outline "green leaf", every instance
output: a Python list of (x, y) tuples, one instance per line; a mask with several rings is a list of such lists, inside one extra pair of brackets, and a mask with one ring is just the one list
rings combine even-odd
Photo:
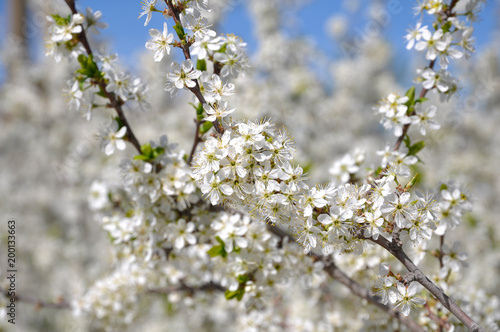
[(196, 110), (197, 114), (198, 115), (203, 114), (203, 105), (200, 103), (199, 102), (196, 106), (194, 103), (188, 103)]
[(81, 69), (77, 70), (76, 72), (90, 78), (94, 78), (98, 79), (102, 77), (103, 76), (94, 60), (92, 55), (88, 56), (88, 57), (82, 54), (78, 56), (78, 60), (80, 64), (81, 68)]
[(448, 22), (444, 24), (441, 28), (443, 31), (443, 33), (445, 33), (449, 31), (452, 25), (452, 22), (450, 21), (446, 21)]
[(204, 113), (203, 115), (204, 111), (203, 106), (201, 103), (199, 103), (196, 109), (197, 114), (197, 118), (198, 120), (202, 120), (204, 117)]
[(247, 275), (239, 275), (237, 278), (238, 282), (241, 284), (245, 284), (249, 279)]
[(141, 153), (146, 156), (150, 155), (152, 152), (152, 148), (150, 144), (151, 143), (147, 143), (141, 146)]
[(185, 34), (184, 30), (182, 26), (178, 21), (173, 27), (177, 34), (180, 40), (184, 40), (185, 36)]
[(156, 147), (153, 152), (153, 158), (156, 158), (161, 155), (165, 152), (165, 149), (162, 147)]
[(404, 104), (408, 107), (407, 112), (408, 115), (412, 113), (414, 109), (414, 107), (415, 99), (414, 101), (415, 95), (415, 87), (411, 86), (413, 87), (409, 88), (405, 95), (406, 96), (410, 99)]
[(207, 71), (207, 67), (206, 62), (204, 59), (198, 59), (197, 61), (196, 68), (201, 71)]
[(239, 288), (239, 289), (235, 291), (231, 291), (227, 290), (225, 292), (225, 296), (227, 300), (233, 299), (236, 298), (240, 302), (243, 297), (245, 292), (244, 288)]
[(93, 59), (93, 55), (89, 55), (89, 57), (87, 59), (87, 69), (93, 73), (94, 73), (94, 75), (99, 72), (98, 69), (97, 65)]
[(442, 185), (441, 183), (440, 190), (440, 191), (445, 190), (449, 189), (448, 188), (448, 186), (447, 185), (443, 183)]
[(407, 135), (405, 136), (403, 141), (404, 141), (406, 147), (409, 149), (411, 145), (411, 141), (409, 136)]
[(205, 134), (207, 132), (213, 127), (213, 123), (208, 121), (204, 122), (201, 126), (200, 131), (201, 134)]
[(238, 289), (236, 297), (238, 301), (241, 301), (245, 293), (245, 289), (243, 288), (239, 289)]
[(413, 86), (410, 88), (409, 88), (405, 95), (406, 96), (410, 99), (409, 100), (406, 104), (413, 105), (415, 97), (415, 87)]
[(57, 14), (52, 14), (54, 15), (51, 15), (57, 25), (69, 25), (69, 24), (71, 20), (71, 15), (69, 15), (66, 17), (61, 17), (61, 16)]
[(217, 52), (221, 53), (225, 53), (227, 49), (227, 43), (223, 44), (219, 50)]
[(152, 161), (159, 156), (165, 152), (164, 148), (160, 147), (152, 148), (150, 143), (147, 143), (141, 146), (141, 154), (139, 155), (134, 156), (134, 160), (139, 160), (148, 161), (148, 162)]
[(132, 159), (136, 160), (140, 160), (147, 161), (150, 159), (146, 156), (142, 155), (137, 155)]
[(86, 67), (85, 66), (87, 62), (87, 58), (84, 54), (80, 54), (78, 57), (78, 61), (82, 67)]
[(216, 240), (221, 244), (216, 246), (215, 246), (208, 250), (207, 253), (208, 254), (212, 257), (221, 256), (224, 258), (227, 256), (227, 252), (225, 250), (225, 245), (221, 238), (220, 237), (216, 237)]
[(419, 99), (415, 100), (415, 103), (419, 103), (421, 104), (428, 100), (429, 100), (429, 98), (423, 97), (421, 98), (417, 98)]
[(81, 74), (87, 78), (88, 77), (93, 77), (92, 72), (91, 72), (88, 70), (84, 68), (76, 70), (76, 74), (77, 73)]
[(409, 147), (408, 156), (413, 155), (415, 155), (425, 147), (425, 143), (424, 141), (420, 141), (414, 144)]
[(215, 246), (208, 250), (207, 253), (208, 254), (212, 257), (214, 257), (219, 256), (219, 255), (224, 257), (223, 254), (224, 249), (219, 245), (220, 246)]
[(414, 177), (411, 180), (406, 186), (406, 188), (407, 190), (411, 188), (416, 184), (419, 179), (419, 175), (417, 172)]

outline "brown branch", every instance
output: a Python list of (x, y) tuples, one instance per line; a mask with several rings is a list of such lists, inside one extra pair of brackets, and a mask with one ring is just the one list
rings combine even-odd
[(444, 265), (443, 260), (443, 253), (444, 241), (445, 235), (441, 235), (443, 236), (440, 236), (440, 246), (438, 255), (439, 265), (440, 263), (440, 268), (443, 268)]
[[(393, 151), (395, 151), (399, 150), (400, 146), (404, 139), (408, 131), (411, 124), (411, 123), (404, 125), (402, 134), (398, 139), (393, 149)], [(444, 17), (445, 21), (448, 17), (455, 16), (452, 12), (459, 0), (452, 0), (450, 4), (444, 13)], [(422, 88), (419, 99), (420, 98), (426, 97), (425, 96), (429, 90)], [(436, 61), (436, 59), (430, 62), (429, 67), (431, 69), (433, 69)], [(414, 114), (414, 110), (410, 115), (410, 116)]]
[[(182, 26), (182, 24), (180, 18), (180, 14), (183, 9), (183, 8), (176, 7), (172, 2), (171, 0), (164, 0), (169, 10), (169, 12), (174, 20), (175, 23), (181, 26)], [(180, 41), (183, 52), (186, 59), (191, 59), (191, 57), (189, 47), (190, 45), (187, 44), (182, 41)]]
[[(106, 96), (110, 102), (110, 106), (115, 109), (122, 123), (127, 129), (127, 133), (126, 133), (128, 141), (136, 148), (139, 153), (141, 153), (141, 145), (137, 139), (123, 111), (122, 106), (123, 102), (116, 97), (115, 93), (107, 91), (107, 84), (104, 79), (100, 79), (97, 83)], [(84, 29), (82, 31), (79, 35), (79, 39), (86, 51), (89, 56), (93, 54), (92, 50)], [(66, 4), (68, 5), (74, 15), (78, 13), (76, 8), (74, 0), (65, 0)]]
[[(171, 0), (164, 0), (175, 23), (182, 26), (180, 19), (180, 14), (182, 7), (180, 9), (174, 5)], [(202, 105), (207, 104), (207, 103), (201, 91), (200, 86), (197, 79), (195, 80), (196, 86), (189, 89), (197, 98)], [(191, 59), (189, 48), (189, 44), (181, 41), (181, 46), (186, 60)], [(224, 132), (224, 128), (216, 118), (212, 123), (214, 127), (218, 134), (222, 135)]]
[(201, 141), (201, 135), (200, 130), (201, 120), (197, 119), (196, 121), (195, 119), (195, 132), (193, 144), (191, 150), (188, 161), (188, 164), (191, 165), (193, 160), (194, 154), (198, 145)]
[[(399, 136), (397, 141), (393, 149), (393, 151), (395, 151), (399, 150), (400, 146), (404, 139), (412, 123), (408, 123), (403, 126), (403, 131), (401, 135), (402, 136)], [(430, 90), (423, 88), (422, 89), (419, 98), (424, 98), (427, 93)], [(429, 65), (429, 69), (433, 69), (435, 64), (436, 60), (432, 60)], [(409, 116), (413, 115), (416, 111), (412, 111), (412, 112)]]
[(50, 302), (38, 300), (34, 298), (26, 297), (21, 295), (9, 296), (7, 291), (2, 291), (3, 295), (9, 299), (15, 299), (16, 302), (21, 302), (34, 305), (36, 309), (46, 308), (65, 309), (71, 309), (71, 307), (70, 303), (66, 301), (62, 298), (59, 298), (57, 302)]
[[(413, 263), (403, 250), (401, 246), (389, 241), (381, 236), (376, 240), (367, 237), (367, 239), (381, 246), (388, 251), (404, 265), (412, 274), (412, 279), (418, 282), (430, 292), (441, 304), (458, 318), (470, 331), (479, 332), (484, 331), (480, 325), (476, 322), (459, 307), (454, 300), (449, 297), (436, 285)], [(363, 234), (359, 234), (357, 237), (364, 238)]]
[(455, 6), (458, 2), (460, 0), (452, 0), (452, 1), (446, 11), (446, 15), (449, 17), (453, 15), (453, 13), (452, 12)]
[(169, 294), (173, 292), (177, 292), (182, 291), (187, 292), (192, 295), (197, 291), (214, 291), (223, 292), (227, 289), (219, 285), (212, 282), (196, 287), (189, 286), (182, 282), (180, 286), (153, 289), (149, 289), (148, 292), (154, 294)]
[[(324, 266), (324, 270), (334, 279), (338, 281), (351, 290), (353, 294), (375, 305), (380, 309), (386, 312), (391, 316), (399, 321), (406, 326), (412, 331), (417, 332), (421, 332), (425, 331), (420, 326), (410, 318), (406, 317), (397, 309), (390, 305), (385, 305), (380, 302), (379, 297), (371, 295), (368, 290), (360, 285), (348, 276), (333, 263), (335, 262), (330, 262)], [(285, 231), (274, 225), (267, 224), (267, 230), (277, 236), (279, 240), (277, 247), (282, 247), (283, 241), (287, 238), (295, 243), (295, 238)], [(217, 211), (226, 211), (237, 214), (243, 214), (242, 212), (234, 209), (221, 206), (212, 206)], [(315, 254), (310, 254), (314, 259), (319, 260), (323, 258)]]
[(333, 263), (325, 267), (325, 271), (333, 278), (341, 283), (350, 289), (352, 293), (361, 298), (366, 300), (399, 321), (407, 327), (412, 331), (425, 331), (422, 327), (410, 318), (403, 315), (399, 310), (395, 310), (392, 305), (385, 305), (381, 303), (379, 297), (371, 295), (370, 292), (348, 276), (342, 271)]
[[(329, 264), (325, 264), (324, 270), (334, 279), (338, 281), (345, 286), (350, 289), (353, 294), (361, 298), (366, 300), (402, 323), (412, 331), (417, 332), (424, 332), (423, 328), (410, 318), (405, 316), (391, 305), (385, 305), (381, 303), (379, 297), (371, 295), (367, 289), (363, 287), (347, 275), (332, 262), (327, 263)], [(272, 225), (268, 225), (267, 229), (272, 233), (278, 236), (280, 240), (279, 245), (280, 247), (284, 239), (288, 237), (291, 240), (295, 241), (291, 235), (277, 227)], [(311, 254), (312, 257), (319, 260), (323, 257), (315, 254)]]

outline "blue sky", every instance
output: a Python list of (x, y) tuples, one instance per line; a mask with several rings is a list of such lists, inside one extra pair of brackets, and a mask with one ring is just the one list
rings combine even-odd
[[(118, 53), (122, 61), (133, 68), (139, 50), (144, 50), (144, 44), (149, 38), (148, 28), (162, 28), (162, 21), (153, 19), (148, 26), (144, 28), (144, 18), (137, 19), (141, 9), (140, 1), (106, 0), (78, 0), (77, 4), (81, 10), (88, 6), (96, 10), (102, 10), (104, 20), (110, 27), (102, 32), (102, 38), (111, 42), (112, 50)], [(325, 26), (327, 21), (332, 15), (344, 13), (348, 15), (350, 25), (347, 32), (355, 36), (360, 35), (370, 27), (367, 22), (367, 13), (363, 12), (353, 16), (341, 5), (343, 1), (329, 0), (312, 0), (301, 9), (294, 20), (290, 20), (285, 29), (291, 35), (307, 36), (318, 45), (323, 52), (333, 57), (341, 55), (340, 49), (326, 32)], [(384, 33), (394, 46), (397, 53), (405, 51), (403, 38), (406, 29), (416, 21), (412, 8), (415, 2), (404, 0), (386, 0), (387, 4), (397, 4), (401, 10), (391, 14), (390, 19)], [(256, 41), (252, 32), (252, 23), (244, 5), (245, 1), (236, 1), (237, 5), (226, 17), (219, 32), (234, 33), (242, 37), (248, 43), (250, 54), (256, 47)], [(476, 29), (477, 47), (482, 49), (491, 39), (496, 24), (496, 17), (499, 13), (499, 0), (489, 0), (481, 15), (481, 20), (475, 24)], [(0, 34), (2, 40), (6, 34), (8, 21), (7, 14), (7, 0), (0, 0), (1, 15)], [(387, 10), (389, 5), (385, 5)]]

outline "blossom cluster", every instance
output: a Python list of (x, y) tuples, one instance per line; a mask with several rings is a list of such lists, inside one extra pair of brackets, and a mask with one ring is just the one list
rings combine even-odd
[[(182, 4), (184, 9), (179, 14), (179, 21), (175, 28), (180, 41), (174, 41), (174, 35), (168, 32), (168, 26), (165, 21), (162, 33), (156, 29), (150, 29), (151, 40), (146, 43), (146, 48), (155, 52), (154, 59), (158, 62), (162, 60), (165, 53), (169, 54), (171, 47), (179, 47), (189, 54), (183, 63), (172, 62), (172, 72), (167, 75), (167, 82), (165, 90), (170, 92), (171, 96), (175, 96), (182, 88), (193, 89), (197, 84), (206, 83), (209, 87), (219, 87), (221, 81), (217, 74), (215, 79), (206, 73), (207, 62), (212, 62), (213, 66), (222, 77), (230, 76), (235, 77), (244, 72), (248, 66), (245, 51), (246, 44), (238, 37), (232, 34), (217, 36), (216, 32), (211, 29), (212, 25), (204, 15), (209, 9), (208, 2), (204, 1), (198, 2), (189, 1)], [(145, 26), (149, 23), (153, 12), (159, 12), (168, 13), (171, 8), (161, 11), (155, 7), (156, 1), (145, 1), (141, 15), (147, 15)], [(211, 92), (219, 96), (218, 101), (222, 95), (229, 95), (231, 88), (226, 89), (221, 86), (219, 90)], [(208, 114), (220, 113), (224, 116), (229, 111), (221, 110), (220, 112), (214, 111)], [(219, 107), (218, 103), (209, 103), (216, 111)], [(191, 55), (197, 57), (197, 63), (192, 62)], [(173, 7), (181, 5), (175, 1), (171, 3)], [(187, 29), (191, 34), (185, 33)]]
[(70, 109), (81, 112), (87, 120), (91, 119), (93, 111), (100, 108), (107, 108), (105, 95), (110, 93), (117, 97), (117, 103), (124, 106), (138, 107), (142, 110), (149, 107), (146, 97), (148, 88), (139, 77), (134, 77), (119, 67), (117, 63), (117, 55), (98, 52), (86, 55), (85, 43), (80, 42), (80, 36), (82, 32), (98, 34), (98, 28), (103, 29), (107, 27), (106, 23), (100, 21), (102, 14), (99, 10), (94, 12), (88, 7), (85, 14), (78, 13), (63, 17), (59, 15), (48, 16), (49, 25), (49, 37), (46, 42), (46, 56), (52, 56), (58, 63), (64, 57), (78, 60), (81, 66), (74, 78), (69, 80), (66, 87), (63, 91), (67, 99)]
[(335, 183), (310, 188), (305, 182), (302, 167), (292, 165), (293, 140), (286, 133), (278, 132), (269, 121), (236, 123), (220, 137), (211, 137), (206, 140), (204, 149), (195, 159), (193, 175), (198, 182), (201, 190), (214, 205), (223, 203), (235, 207), (246, 207), (249, 212), (259, 218), (278, 225), (283, 225), (292, 229), (307, 252), (318, 247), (327, 255), (336, 249), (348, 251), (359, 245), (362, 237), (377, 239), (380, 233), (389, 238), (396, 227), (414, 243), (430, 239), (433, 232), (438, 230), (440, 235), (448, 228), (454, 229), (456, 222), (470, 206), (465, 195), (458, 189), (453, 189), (453, 195), (445, 188), (442, 193), (442, 201), (439, 205), (432, 194), (412, 194), (410, 182), (405, 188), (399, 182), (410, 174), (407, 164), (416, 163), (416, 157), (400, 155), (400, 163), (390, 163), (379, 179), (359, 184), (346, 183), (336, 187)]
[(76, 59), (78, 55), (84, 52), (82, 44), (78, 43), (78, 35), (85, 30), (89, 30), (97, 35), (101, 32), (97, 28), (102, 29), (106, 28), (107, 24), (100, 21), (102, 14), (99, 10), (94, 12), (88, 7), (84, 16), (82, 13), (71, 14), (66, 17), (62, 17), (58, 15), (48, 16), (47, 19), (50, 24), (48, 31), (49, 36), (46, 43), (46, 50), (45, 54), (48, 56), (53, 56), (58, 63), (64, 57), (68, 57)]
[[(388, 147), (376, 154), (382, 157), (381, 168), (369, 169), (366, 177), (360, 174), (366, 154), (358, 150), (345, 155), (330, 168), (331, 183), (313, 186), (307, 184), (304, 169), (294, 162), (295, 145), (290, 133), (279, 129), (268, 119), (257, 121), (226, 119), (235, 111), (226, 99), (236, 93), (236, 86), (228, 80), (242, 75), (248, 66), (244, 41), (233, 35), (217, 35), (203, 14), (211, 9), (207, 0), (167, 1), (165, 9), (156, 9), (157, 0), (145, 0), (141, 16), (146, 16), (146, 26), (155, 12), (175, 21), (176, 40), (165, 22), (162, 31), (150, 29), (151, 40), (144, 45), (152, 52), (155, 63), (161, 61), (175, 48), (180, 48), (186, 59), (180, 63), (173, 62), (166, 78), (166, 90), (173, 96), (182, 89), (190, 90), (196, 98), (196, 136), (191, 157), (178, 150), (163, 136), (157, 141), (140, 146), (138, 155), (121, 163), (122, 182), (101, 181), (93, 184), (89, 205), (96, 213), (114, 248), (113, 272), (95, 283), (73, 306), (78, 313), (83, 312), (97, 319), (107, 329), (126, 326), (139, 314), (141, 298), (149, 294), (168, 294), (168, 305), (193, 306), (192, 294), (199, 290), (210, 292), (223, 289), (225, 298), (241, 300), (249, 317), (262, 317), (278, 306), (276, 298), (284, 297), (280, 289), (296, 282), (317, 291), (326, 287), (327, 266), (334, 258), (341, 263), (347, 260), (334, 254), (355, 254), (357, 265), (376, 266), (382, 259), (373, 259), (378, 250), (371, 244), (381, 238), (408, 243), (424, 250), (434, 235), (442, 236), (459, 225), (464, 214), (470, 207), (468, 196), (459, 186), (443, 184), (436, 199), (432, 193), (414, 191), (416, 177), (411, 178), (410, 167), (420, 160), (416, 155), (424, 145), (406, 140), (407, 154)], [(146, 87), (139, 78), (135, 78), (113, 65), (113, 56), (92, 56), (81, 42), (80, 34), (93, 26), (105, 27), (96, 23), (101, 14), (75, 14), (65, 18), (52, 16), (50, 34), (51, 55), (60, 60), (60, 53), (69, 50), (82, 66), (65, 91), (72, 109), (86, 109), (87, 119), (96, 107), (115, 107), (120, 115), (101, 134), (103, 150), (107, 156), (125, 148), (132, 132), (121, 116), (121, 106), (133, 101), (146, 106)], [(447, 71), (449, 59), (457, 59), (472, 51), (469, 38), (473, 28), (466, 28), (439, 0), (423, 2), (421, 9), (435, 16), (434, 33), (420, 23), (408, 39), (408, 46), (424, 52), (431, 65), (422, 70), (423, 92), (420, 98), (415, 98), (415, 87), (402, 96), (392, 93), (376, 107), (386, 129), (393, 129), (396, 136), (403, 137), (410, 124), (417, 125), (422, 135), (441, 126), (432, 120), (436, 113), (436, 106), (424, 106), (426, 92), (431, 89), (450, 96), (456, 89)], [(383, 263), (374, 290), (385, 304), (391, 303), (407, 317), (412, 309), (425, 303), (415, 281), (406, 283)], [(451, 249), (444, 244), (437, 254), (441, 260), (440, 280), (445, 288), (450, 274), (460, 271), (466, 257), (455, 244)], [(274, 235), (269, 227), (289, 230), (304, 250), (299, 249), (288, 237)], [(211, 129), (200, 125), (222, 123), (211, 136), (203, 136)], [(440, 65), (441, 72), (434, 73), (435, 63)], [(472, 13), (479, 2), (473, 2), (473, 8), (466, 9)], [(454, 43), (455, 35), (463, 39)], [(106, 104), (98, 104), (106, 97)]]
[[(429, 25), (423, 25), (424, 15), (414, 28), (410, 29), (406, 37), (408, 50), (414, 48), (418, 51), (425, 51), (425, 59), (429, 61), (429, 65), (417, 70), (418, 75), (416, 81), (421, 83), (423, 91), (418, 99), (414, 98), (414, 92), (403, 97), (394, 92), (382, 100), (376, 110), (382, 117), (381, 121), (385, 129), (392, 130), (396, 136), (402, 136), (404, 127), (413, 124), (418, 125), (421, 135), (426, 135), (427, 129), (439, 129), (440, 125), (433, 120), (438, 110), (435, 105), (423, 106), (426, 100), (425, 95), (427, 91), (432, 91), (437, 93), (443, 98), (449, 99), (457, 90), (457, 83), (448, 70), (450, 60), (455, 60), (465, 57), (469, 57), (474, 51), (474, 40), (472, 36), (473, 27), (469, 24), (475, 20), (475, 15), (484, 1), (470, 1), (467, 5), (464, 13), (457, 14), (441, 1), (427, 0), (420, 3), (416, 8), (416, 14), (426, 13), (435, 20)], [(438, 63), (439, 70), (435, 69)]]
[(122, 162), (122, 183), (112, 186), (99, 182), (94, 183), (88, 203), (100, 217), (103, 227), (114, 246), (116, 265), (113, 273), (98, 281), (73, 304), (77, 313), (90, 315), (98, 320), (102, 326), (116, 328), (130, 323), (140, 310), (140, 299), (149, 293), (159, 292), (163, 289), (179, 287), (185, 291), (209, 284), (219, 285), (227, 289), (226, 298), (241, 300), (244, 295), (246, 307), (267, 311), (270, 307), (271, 299), (276, 295), (276, 285), (285, 285), (293, 277), (311, 287), (319, 287), (326, 278), (322, 262), (314, 262), (301, 252), (300, 248), (286, 239), (280, 240), (269, 231), (265, 223), (251, 218), (246, 214), (228, 209), (213, 209), (201, 199), (201, 192), (196, 188), (191, 169), (182, 158), (182, 151), (176, 152), (173, 145), (169, 144), (166, 137), (162, 137), (159, 143), (151, 142), (152, 149), (162, 148), (165, 152), (151, 162), (140, 160)]
[(422, 299), (415, 296), (417, 292), (418, 286), (416, 282), (411, 282), (407, 285), (401, 282), (398, 282), (391, 274), (390, 267), (383, 263), (380, 267), (380, 271), (378, 285), (374, 287), (377, 295), (381, 296), (382, 303), (386, 304), (390, 302), (396, 305), (396, 307), (402, 306), (400, 307), (404, 315), (408, 316), (412, 307), (416, 307), (416, 305), (421, 305), (425, 304), (425, 300)]

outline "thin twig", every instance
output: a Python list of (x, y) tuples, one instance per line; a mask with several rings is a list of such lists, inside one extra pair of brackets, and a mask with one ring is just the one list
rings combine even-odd
[[(103, 78), (98, 81), (99, 87), (104, 93), (110, 102), (110, 106), (115, 109), (123, 125), (128, 128), (126, 134), (129, 142), (136, 148), (139, 153), (141, 153), (141, 146), (134, 133), (128, 121), (127, 120), (122, 108), (122, 102), (116, 98), (115, 93), (107, 91), (107, 85)], [(93, 55), (93, 53), (89, 43), (84, 29), (81, 30), (79, 37), (80, 41), (84, 47), (88, 55)], [(66, 4), (68, 5), (74, 15), (78, 13), (76, 8), (74, 0), (65, 0)]]
[[(399, 150), (400, 146), (404, 139), (408, 131), (411, 124), (410, 122), (409, 124), (405, 124), (403, 127), (403, 131), (401, 135), (398, 139), (393, 149), (393, 151), (395, 151)], [(453, 16), (453, 10), (459, 0), (452, 0), (452, 1), (446, 10), (445, 15), (445, 20), (449, 17)], [(425, 96), (429, 90), (422, 88), (419, 99), (420, 98), (426, 97)], [(436, 59), (430, 62), (429, 67), (431, 69), (433, 69), (436, 61)], [(414, 114), (415, 112), (414, 110), (410, 116)]]
[(3, 291), (4, 296), (5, 296), (9, 299), (15, 299), (16, 302), (21, 302), (25, 303), (32, 304), (34, 305), (36, 309), (44, 308), (67, 309), (71, 309), (71, 307), (70, 303), (61, 298), (56, 302), (51, 302), (43, 301), (21, 295), (16, 294), (14, 297), (9, 296), (7, 291)]
[(188, 163), (190, 166), (192, 163), (192, 162), (196, 149), (198, 145), (201, 141), (201, 135), (200, 130), (201, 120), (198, 119), (194, 122), (196, 122), (195, 127), (195, 132), (194, 139), (191, 151), (189, 156)]
[[(332, 262), (329, 262), (325, 265), (324, 269), (331, 277), (350, 289), (353, 294), (361, 298), (366, 300), (380, 309), (384, 311), (407, 327), (412, 331), (417, 332), (424, 332), (423, 328), (410, 318), (404, 316), (401, 312), (390, 305), (385, 305), (381, 303), (379, 297), (371, 295), (368, 290), (360, 285), (347, 275)], [(293, 241), (295, 241), (293, 236), (282, 230), (278, 227), (272, 225), (268, 225), (268, 230), (280, 238), (279, 246), (281, 246), (284, 239), (288, 238)], [(311, 253), (312, 257), (318, 260), (322, 259), (322, 257)]]
[[(403, 126), (403, 131), (401, 135), (402, 136), (399, 136), (397, 141), (393, 149), (393, 151), (395, 151), (399, 150), (400, 146), (404, 139), (412, 123), (408, 123)], [(422, 88), (419, 98), (424, 98), (429, 90), (424, 88)], [(436, 60), (432, 60), (429, 65), (429, 69), (433, 69), (435, 64)], [(413, 115), (415, 112), (414, 110), (409, 116)]]
[[(178, 8), (174, 6), (171, 0), (164, 0), (169, 10), (173, 14), (171, 15), (176, 24), (182, 25), (180, 18), (180, 12)], [(202, 105), (207, 104), (207, 103), (201, 91), (200, 86), (197, 79), (195, 81), (196, 84), (195, 87), (189, 89), (197, 98)], [(191, 59), (191, 57), (188, 44), (181, 41), (181, 47), (183, 51), (186, 60)], [(224, 133), (224, 129), (217, 119), (212, 122), (214, 127), (218, 134), (222, 135)]]
[(212, 282), (195, 287), (189, 286), (182, 282), (180, 286), (175, 286), (163, 288), (151, 289), (148, 290), (149, 293), (158, 294), (168, 294), (181, 291), (186, 292), (193, 294), (199, 291), (212, 291), (225, 292), (226, 288)]
[[(378, 244), (388, 251), (404, 265), (414, 276), (414, 280), (418, 282), (430, 292), (439, 302), (459, 319), (470, 331), (479, 332), (484, 331), (478, 323), (476, 322), (459, 307), (454, 300), (449, 297), (422, 272), (411, 260), (403, 250), (401, 246), (396, 246), (385, 238), (380, 236), (376, 241), (371, 237), (366, 239)], [(361, 234), (359, 234), (360, 239), (365, 237)]]
[(381, 302), (379, 297), (371, 295), (370, 292), (348, 276), (342, 271), (333, 263), (325, 267), (325, 271), (333, 278), (341, 283), (350, 289), (352, 293), (376, 306), (380, 309), (384, 311), (407, 327), (412, 331), (418, 331), (422, 332), (425, 331), (422, 327), (410, 318), (403, 315), (400, 311), (396, 309), (396, 311), (392, 305), (386, 305)]

